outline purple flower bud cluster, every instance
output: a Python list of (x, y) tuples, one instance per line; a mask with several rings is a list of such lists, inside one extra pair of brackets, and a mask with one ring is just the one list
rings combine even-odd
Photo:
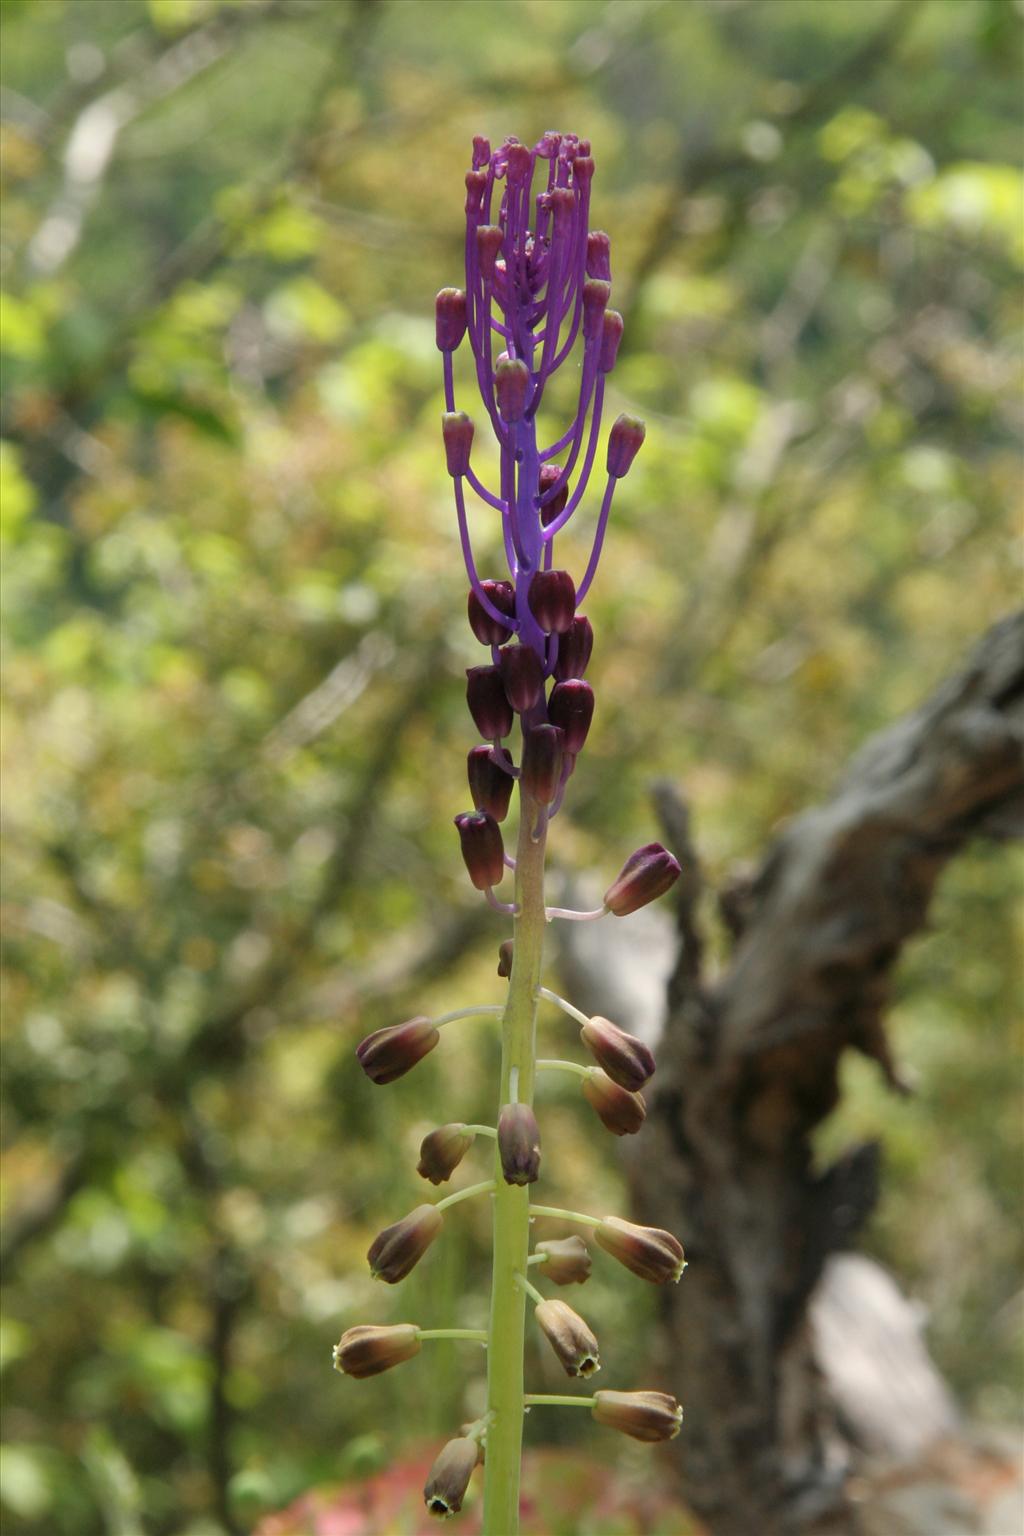
[[(580, 580), (555, 564), (555, 539), (584, 499), (599, 444), (606, 377), (614, 366), (623, 332), (622, 316), (611, 308), (610, 238), (588, 227), (594, 162), (588, 140), (548, 131), (532, 149), (510, 137), (492, 153), (488, 140), (474, 139), (472, 166), (466, 177), (465, 289), (445, 288), (436, 297), (436, 338), (443, 358), (446, 411), (442, 424), (448, 471), (453, 478), (459, 530), (470, 587), (468, 617), (475, 638), (492, 651), (490, 663), (468, 669), (466, 702), (481, 737), (491, 745), (489, 777), (479, 748), (470, 758), (470, 785), (477, 817), (487, 817), (489, 830), (456, 818), (472, 883), (486, 891), (498, 872), (495, 854), (508, 801), (496, 777), (518, 773), (507, 752), (498, 750), (519, 715), (523, 733), (523, 788), (553, 816), (591, 725), (595, 695), (584, 677), (593, 645), (592, 625), (580, 610), (597, 570), (616, 481), (627, 473), (644, 439), (643, 422), (621, 415), (608, 433), (605, 488), (596, 521), (590, 557)], [(455, 408), (453, 354), (467, 335), (477, 386), (496, 442), (499, 465), (497, 490), (487, 489), (470, 464), (475, 429), (469, 416)], [(480, 579), (470, 536), (465, 493), (465, 481), (499, 520), (509, 579)], [(575, 414), (567, 429), (541, 447), (537, 421), (548, 382), (576, 350), (579, 384)]]

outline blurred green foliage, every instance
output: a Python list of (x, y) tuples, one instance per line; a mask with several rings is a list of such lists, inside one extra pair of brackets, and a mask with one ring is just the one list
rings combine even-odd
[[(489, 1118), (496, 1048), (484, 1022), (457, 1024), (414, 1078), (378, 1092), (358, 1074), (351, 1047), (372, 1026), (501, 994), (492, 959), (500, 927), (466, 888), (452, 830), (471, 736), (459, 678), (475, 655), (437, 426), (442, 402), (431, 298), (460, 274), (462, 183), (470, 136), (570, 127), (594, 140), (596, 221), (612, 233), (616, 299), (628, 323), (611, 405), (646, 415), (649, 442), (618, 498), (610, 552), (592, 598), (599, 716), (554, 847), (565, 868), (610, 870), (650, 830), (649, 779), (666, 772), (686, 784), (711, 877), (760, 854), (777, 823), (823, 793), (865, 735), (915, 704), (1016, 595), (1010, 551), (1019, 472), (1021, 196), (1017, 1), (609, 0), (7, 0), (3, 7), (3, 444), (5, 975), (6, 1450), (0, 1489), (9, 1533), (234, 1532), (316, 1482), (378, 1471), (400, 1448), (479, 1410), (482, 1373), (469, 1345), (436, 1344), (429, 1358), (357, 1387), (330, 1374), (330, 1344), (354, 1321), (480, 1322), (487, 1303), (487, 1212), (466, 1205), (398, 1295), (370, 1286), (361, 1257), (375, 1231), (421, 1197), (412, 1171), (419, 1137), (440, 1118)], [(829, 1143), (863, 1131), (884, 1136), (890, 1177), (871, 1243), (931, 1310), (935, 1354), (972, 1410), (1004, 1417), (1014, 1408), (1020, 1197), (1008, 855), (986, 851), (960, 861), (900, 976), (894, 1040), (921, 1083), (914, 1104), (893, 1103), (856, 1062)], [(545, 1137), (558, 1194), (612, 1207), (621, 1195), (615, 1159), (568, 1089), (547, 1091)], [(632, 1283), (601, 1268), (587, 1299), (612, 1379), (635, 1379), (652, 1337)], [(590, 1443), (585, 1416), (549, 1415), (544, 1435)]]

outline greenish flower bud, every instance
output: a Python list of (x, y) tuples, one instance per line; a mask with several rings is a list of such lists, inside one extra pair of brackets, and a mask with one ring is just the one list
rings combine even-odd
[(680, 1433), (683, 1411), (675, 1397), (656, 1391), (623, 1392), (603, 1389), (595, 1394), (591, 1415), (597, 1422), (620, 1431), (638, 1440), (650, 1443), (674, 1439)]
[(535, 1182), (538, 1176), (541, 1156), (539, 1127), (532, 1109), (527, 1104), (505, 1104), (500, 1113), (497, 1128), (497, 1141), (503, 1176), (507, 1184), (521, 1186)]
[(473, 1472), (478, 1462), (479, 1448), (477, 1441), (466, 1437), (459, 1437), (447, 1442), (433, 1464), (424, 1489), (424, 1501), (430, 1514), (438, 1518), (448, 1518), (460, 1511)]
[(616, 1084), (602, 1069), (592, 1068), (582, 1083), (582, 1092), (597, 1113), (606, 1129), (619, 1136), (637, 1133), (643, 1125), (646, 1115), (646, 1102), (641, 1094), (629, 1091)]
[(596, 1240), (601, 1247), (636, 1275), (655, 1284), (678, 1283), (686, 1266), (683, 1247), (673, 1235), (665, 1230), (640, 1226), (615, 1217), (603, 1219), (595, 1232)]
[(406, 1277), (416, 1265), (443, 1226), (443, 1217), (433, 1204), (422, 1204), (405, 1217), (384, 1229), (373, 1242), (367, 1256), (373, 1278), (394, 1284)]
[(546, 1255), (542, 1274), (558, 1286), (585, 1282), (591, 1274), (592, 1260), (586, 1244), (577, 1234), (563, 1239), (541, 1241), (535, 1245), (535, 1253)]
[(359, 1379), (374, 1376), (417, 1355), (421, 1349), (418, 1326), (410, 1324), (399, 1324), (388, 1326), (357, 1326), (346, 1330), (333, 1351), (334, 1368), (344, 1374)]
[(598, 1341), (584, 1320), (568, 1304), (556, 1299), (547, 1299), (538, 1304), (535, 1309), (535, 1318), (567, 1374), (572, 1377), (589, 1377), (600, 1369), (599, 1348)]
[(422, 1141), (417, 1169), (418, 1174), (436, 1186), (449, 1180), (453, 1171), (459, 1164), (475, 1140), (475, 1134), (467, 1129), (464, 1123), (451, 1123), (442, 1126), (427, 1135)]

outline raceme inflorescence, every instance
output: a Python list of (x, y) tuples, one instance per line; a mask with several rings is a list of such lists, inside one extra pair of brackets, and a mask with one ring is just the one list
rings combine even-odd
[[(654, 842), (631, 854), (593, 912), (545, 906), (544, 871), (547, 834), (588, 737), (595, 695), (585, 677), (595, 637), (581, 606), (597, 570), (616, 484), (629, 470), (645, 438), (643, 422), (619, 415), (607, 435), (604, 485), (587, 563), (579, 580), (555, 563), (555, 539), (581, 507), (597, 456), (606, 384), (622, 340), (623, 318), (609, 307), (611, 281), (609, 236), (588, 227), (594, 162), (588, 141), (549, 131), (532, 149), (510, 137), (496, 150), (477, 137), (466, 182), (465, 288), (441, 290), (436, 300), (436, 334), (444, 371), (443, 439), (469, 586), (468, 624), (490, 658), (467, 671), (467, 703), (481, 740), (467, 755), (471, 809), (455, 816), (466, 871), (493, 908), (513, 919), (513, 938), (500, 945), (498, 973), (509, 981), (505, 1002), (409, 1020), (374, 1032), (358, 1046), (359, 1061), (372, 1082), (385, 1085), (407, 1072), (438, 1045), (444, 1025), (472, 1014), (501, 1017), (502, 1076), (494, 1125), (444, 1124), (425, 1137), (417, 1171), (434, 1186), (444, 1184), (481, 1137), (494, 1144), (494, 1175), (419, 1207), (380, 1232), (367, 1254), (373, 1276), (394, 1285), (407, 1275), (442, 1231), (447, 1209), (477, 1195), (493, 1203), (493, 1266), (489, 1329), (423, 1328), (411, 1323), (349, 1328), (335, 1349), (335, 1366), (350, 1377), (371, 1376), (411, 1359), (428, 1339), (474, 1339), (488, 1348), (487, 1412), (441, 1449), (424, 1490), (427, 1507), (441, 1517), (458, 1512), (477, 1462), (484, 1461), (484, 1529), (488, 1536), (516, 1536), (523, 1415), (535, 1405), (586, 1406), (597, 1421), (645, 1442), (670, 1439), (678, 1433), (683, 1412), (673, 1397), (658, 1391), (605, 1391), (564, 1397), (524, 1392), (525, 1307), (569, 1377), (589, 1379), (600, 1367), (599, 1343), (585, 1320), (563, 1300), (544, 1297), (534, 1282), (563, 1287), (589, 1279), (591, 1252), (578, 1234), (530, 1242), (533, 1219), (543, 1217), (591, 1228), (598, 1247), (642, 1279), (657, 1284), (679, 1280), (686, 1263), (678, 1240), (666, 1231), (531, 1202), (530, 1191), (541, 1172), (541, 1133), (533, 1107), (535, 1076), (542, 1071), (572, 1073), (604, 1126), (616, 1136), (640, 1131), (646, 1111), (642, 1090), (656, 1068), (649, 1047), (605, 1018), (587, 1016), (541, 984), (543, 937), (549, 921), (625, 917), (667, 891), (681, 872), (675, 858)], [(453, 355), (467, 337), (479, 393), (498, 451), (498, 488), (490, 490), (471, 463), (475, 429), (470, 416), (456, 409)], [(576, 1021), (591, 1063), (536, 1057), (536, 1018), (542, 1000)], [(567, 361), (579, 381), (575, 415), (562, 434), (540, 447), (538, 416), (552, 378)], [(467, 516), (467, 485), (482, 503), (504, 550), (507, 573), (493, 578), (478, 574)], [(518, 788), (519, 822), (515, 858), (506, 852), (501, 831)], [(512, 902), (495, 893), (509, 872), (515, 878)], [(518, 716), (518, 751), (509, 742)]]

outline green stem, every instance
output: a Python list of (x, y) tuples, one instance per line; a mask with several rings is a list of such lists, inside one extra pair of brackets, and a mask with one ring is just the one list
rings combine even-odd
[[(516, 1275), (526, 1271), (528, 1260), (530, 1207), (527, 1187), (505, 1184), (496, 1154), (492, 1290), (488, 1360), (488, 1409), (493, 1415), (486, 1438), (483, 1536), (517, 1536), (519, 1529), (519, 1491), (523, 1422), (523, 1363), (526, 1297), (516, 1282)], [(535, 843), (531, 834), (537, 823), (541, 807), (520, 785), (520, 810), (516, 876), (513, 962), (502, 1029), (502, 1061), (498, 1108), (514, 1100), (532, 1105), (534, 1085), (536, 1012), (545, 927), (544, 880), (546, 825)]]
[(530, 1205), (530, 1217), (540, 1215), (549, 1216), (597, 1227), (601, 1225), (603, 1219), (566, 1209), (535, 1205)]
[(436, 1203), (435, 1209), (440, 1212), (454, 1205), (479, 1193), (495, 1190), (495, 1180), (485, 1180), (460, 1190)]
[(569, 1072), (584, 1078), (590, 1077), (593, 1069), (564, 1059), (539, 1059), (536, 1064), (538, 1070), (553, 1070)]
[(420, 1340), (452, 1339), (459, 1340), (470, 1340), (487, 1344), (488, 1336), (486, 1330), (478, 1329), (442, 1328), (440, 1329), (418, 1330), (418, 1336)]
[(524, 1406), (569, 1406), (592, 1407), (595, 1400), (593, 1396), (581, 1397), (562, 1395), (534, 1394), (527, 1394), (524, 1398)]

